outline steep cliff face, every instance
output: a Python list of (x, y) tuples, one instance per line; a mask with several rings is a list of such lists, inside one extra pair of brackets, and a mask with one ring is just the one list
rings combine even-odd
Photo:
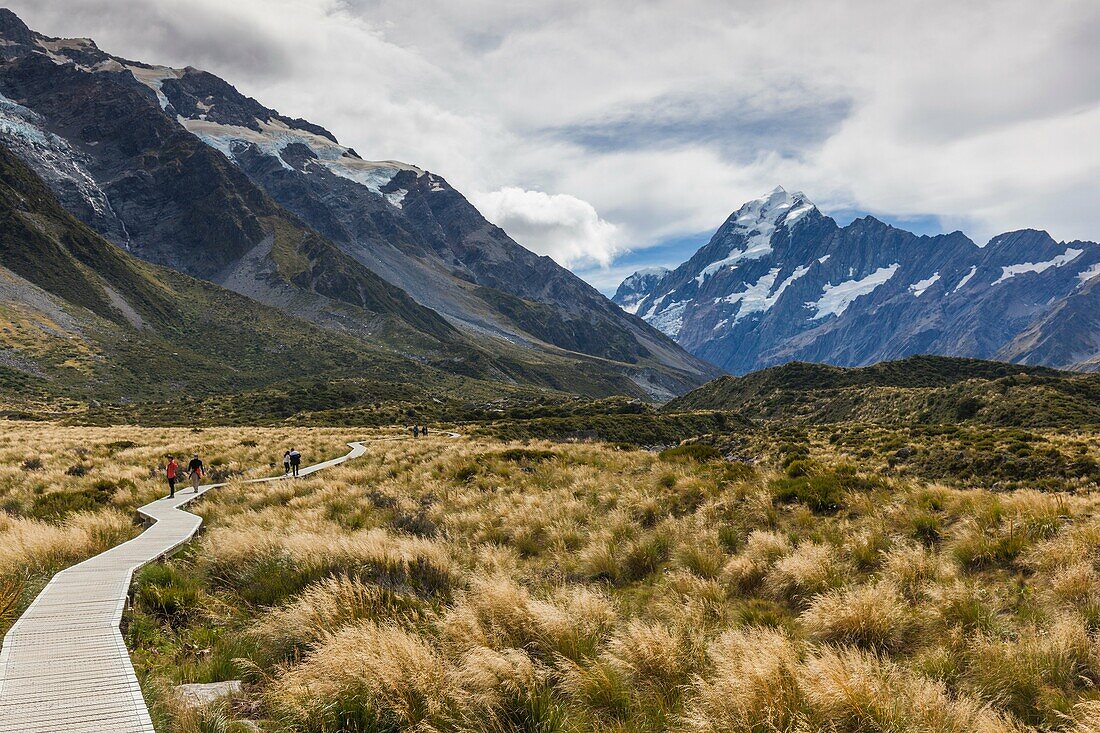
[(144, 262), (112, 244), (64, 210), (45, 183), (24, 162), (0, 144), (0, 384), (5, 398), (39, 398), (46, 404), (70, 398), (128, 402), (208, 395), (256, 388), (288, 379), (367, 375), (377, 383), (411, 381), (413, 363), (354, 338), (318, 328), (208, 282)]
[(858, 366), (920, 353), (993, 358), (1068, 368), (1085, 367), (1100, 352), (1100, 331), (1096, 329), (1097, 289), (1093, 282), (1100, 277), (1100, 246), (1089, 242), (1057, 243), (1044, 232), (1028, 230), (1000, 235), (981, 248), (959, 232), (932, 237), (918, 236), (866, 216), (842, 228), (799, 193), (776, 190), (739, 208), (692, 258), (668, 274), (633, 284), (615, 300), (674, 338), (691, 352), (737, 374), (796, 360)]

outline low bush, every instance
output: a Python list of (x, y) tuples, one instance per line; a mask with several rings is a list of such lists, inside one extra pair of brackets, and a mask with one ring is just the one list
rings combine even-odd
[(95, 511), (109, 504), (112, 493), (95, 488), (88, 488), (71, 491), (55, 491), (35, 496), (30, 511), (30, 516), (50, 521), (57, 521), (79, 512), (90, 512)]
[(662, 450), (658, 455), (661, 460), (672, 462), (694, 461), (700, 463), (722, 459), (722, 453), (714, 446), (700, 443), (692, 443)]
[(510, 448), (498, 454), (500, 459), (506, 461), (520, 463), (538, 463), (554, 459), (556, 455), (553, 451), (541, 449), (517, 448)]

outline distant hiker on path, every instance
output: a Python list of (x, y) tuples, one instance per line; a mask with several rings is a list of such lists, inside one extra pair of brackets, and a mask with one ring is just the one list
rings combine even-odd
[(412, 434), (414, 438), (418, 438), (420, 433), (418, 425), (414, 425), (412, 429)]
[(291, 453), (288, 449), (284, 454), (283, 458), (284, 476), (290, 473), (291, 467)]
[(296, 449), (292, 449), (289, 454), (290, 465), (295, 478), (299, 475), (299, 470), (301, 463), (301, 453)]
[(422, 426), (421, 430), (421, 434), (424, 436), (428, 436), (428, 426), (424, 425), (426, 426)]
[(200, 482), (204, 475), (204, 464), (195, 453), (188, 465), (189, 478), (195, 494), (200, 486)]
[(169, 498), (174, 498), (175, 490), (180, 466), (173, 456), (168, 456), (168, 463), (166, 469), (166, 474), (167, 480), (170, 490)]

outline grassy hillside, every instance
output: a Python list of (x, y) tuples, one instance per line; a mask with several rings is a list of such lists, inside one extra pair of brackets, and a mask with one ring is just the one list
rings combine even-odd
[(663, 410), (670, 413), (697, 410), (728, 410), (752, 419), (814, 423), (853, 421), (888, 423), (942, 424), (959, 422), (1003, 426), (1075, 426), (1100, 424), (1100, 377), (997, 362), (930, 356), (920, 356), (859, 368), (843, 368), (816, 364), (794, 363), (738, 377), (723, 377), (668, 403)]

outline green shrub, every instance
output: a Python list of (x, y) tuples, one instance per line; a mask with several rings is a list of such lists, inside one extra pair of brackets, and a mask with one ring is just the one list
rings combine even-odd
[(692, 443), (671, 448), (661, 451), (658, 455), (660, 460), (671, 462), (687, 462), (692, 461), (702, 463), (722, 459), (722, 454), (718, 449), (710, 445), (699, 443)]
[(797, 478), (809, 476), (813, 471), (813, 464), (810, 460), (800, 459), (793, 461), (786, 466), (786, 475), (790, 478)]
[(202, 605), (202, 592), (199, 579), (188, 569), (179, 568), (172, 564), (154, 563), (141, 570), (135, 583), (134, 599), (139, 609), (171, 625), (185, 624)]
[(795, 478), (782, 478), (774, 480), (768, 485), (775, 500), (780, 503), (800, 502), (816, 513), (836, 512), (844, 506), (845, 496), (848, 492), (865, 492), (877, 487), (879, 482), (859, 477), (852, 466), (840, 466), (830, 472)]
[(32, 506), (30, 515), (35, 518), (52, 521), (60, 520), (74, 513), (81, 512), (96, 511), (111, 501), (111, 493), (91, 488), (74, 491), (63, 491), (49, 492), (35, 497)]
[(519, 463), (539, 463), (545, 461), (553, 460), (557, 455), (552, 451), (541, 449), (513, 448), (501, 452), (499, 455), (500, 460)]

